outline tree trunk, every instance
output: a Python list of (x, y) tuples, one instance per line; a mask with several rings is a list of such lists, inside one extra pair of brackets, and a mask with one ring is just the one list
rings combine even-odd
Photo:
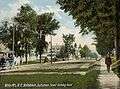
[(39, 52), (39, 54), (40, 64), (42, 62), (41, 59), (41, 52)]
[(26, 62), (25, 62), (27, 65), (28, 61), (28, 57), (27, 53), (28, 49), (27, 42), (25, 45), (25, 58)]
[(51, 45), (50, 43), (51, 47), (51, 65), (53, 61), (52, 55), (53, 57), (52, 52), (52, 35), (50, 35), (51, 41)]
[(119, 25), (120, 21), (119, 18), (120, 20), (120, 0), (116, 0), (116, 15), (115, 20), (116, 24), (115, 22), (116, 28), (116, 33), (115, 35), (116, 37), (115, 36), (116, 40), (115, 38), (116, 42), (114, 43), (116, 43), (115, 47), (116, 45), (116, 60), (120, 60), (120, 29)]
[(20, 66), (22, 63), (22, 56), (20, 56)]
[[(117, 28), (117, 32), (118, 32), (116, 36), (116, 60), (120, 60), (120, 33)], [(118, 33), (119, 33), (119, 34), (118, 35)]]

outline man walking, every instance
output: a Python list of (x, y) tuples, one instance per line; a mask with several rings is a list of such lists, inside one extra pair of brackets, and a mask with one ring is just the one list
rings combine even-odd
[(110, 71), (110, 67), (112, 63), (111, 59), (110, 54), (107, 54), (106, 58), (105, 59), (105, 65), (106, 63), (108, 74)]

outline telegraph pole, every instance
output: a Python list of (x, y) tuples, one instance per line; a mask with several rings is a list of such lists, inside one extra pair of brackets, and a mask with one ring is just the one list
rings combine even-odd
[(16, 27), (14, 23), (13, 25), (13, 41), (12, 50), (14, 53), (15, 49), (14, 51), (15, 43), (15, 33)]
[(50, 44), (51, 42), (50, 46), (51, 44), (51, 63), (52, 65), (52, 60), (53, 62), (52, 57), (52, 35), (50, 35), (51, 40)]
[(39, 54), (40, 64), (42, 62), (41, 57), (42, 53), (41, 50), (42, 48), (41, 47), (42, 43), (41, 45), (42, 39), (42, 31), (44, 30), (39, 30)]

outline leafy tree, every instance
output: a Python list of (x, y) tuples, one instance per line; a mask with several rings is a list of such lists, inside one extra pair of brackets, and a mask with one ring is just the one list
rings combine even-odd
[[(35, 48), (39, 50), (35, 50), (39, 53), (40, 57), (40, 63), (41, 61), (41, 56), (44, 50), (43, 49), (47, 47), (47, 42), (45, 42), (45, 36), (48, 35), (55, 35), (54, 30), (58, 30), (59, 28), (59, 22), (55, 19), (53, 18), (54, 14), (52, 13), (43, 13), (45, 14), (38, 15), (37, 18), (37, 29), (38, 37), (37, 35), (38, 41), (36, 42), (38, 42), (36, 47), (38, 48)], [(52, 59), (51, 60), (52, 62)]]
[(59, 27), (59, 22), (55, 19), (53, 17), (54, 14), (52, 13), (46, 13), (39, 15), (37, 15), (35, 11), (27, 4), (26, 4), (22, 6), (21, 5), (20, 12), (16, 14), (18, 15), (14, 17), (14, 25), (11, 25), (7, 22), (9, 21), (5, 21), (0, 28), (0, 38), (5, 45), (10, 49), (12, 50), (13, 40), (13, 30), (15, 33), (15, 54), (16, 52), (18, 56), (21, 56), (25, 54), (26, 62), (27, 64), (28, 58), (27, 59), (29, 53), (30, 54), (32, 48), (33, 50), (34, 46), (36, 49), (36, 53), (38, 53), (39, 51), (40, 57), (41, 60), (41, 54), (42, 54), (44, 50), (42, 49), (47, 48), (47, 44), (48, 44), (45, 40), (45, 36), (48, 35), (55, 35), (54, 30), (57, 30)]
[(86, 46), (85, 44), (83, 48), (81, 48), (80, 53), (82, 58), (85, 57), (86, 58), (90, 56), (88, 55), (92, 52), (91, 51), (88, 47), (87, 44)]
[(64, 57), (69, 57), (70, 55), (70, 54), (74, 53), (73, 47), (73, 43), (75, 40), (75, 38), (73, 34), (69, 34), (67, 35), (63, 35), (63, 41), (65, 45), (65, 54), (66, 56)]
[[(116, 50), (117, 60), (120, 59), (120, 51), (119, 53), (120, 46), (119, 42), (120, 34), (119, 26), (120, 20), (119, 21), (120, 16), (119, 14), (120, 10), (119, 3), (120, 5), (120, 0), (58, 0), (57, 3), (59, 3), (61, 7), (61, 9), (73, 16), (73, 20), (74, 19), (76, 20), (75, 24), (76, 26), (80, 26), (82, 30), (80, 31), (84, 34), (88, 33), (92, 31), (94, 32), (97, 37), (97, 41), (101, 40), (99, 39), (100, 35), (105, 36), (105, 39), (102, 40), (101, 43), (105, 41), (107, 41), (107, 43), (111, 43), (104, 46), (106, 46), (105, 49), (108, 46), (113, 49), (114, 46), (112, 45), (111, 44), (116, 44)], [(101, 48), (98, 42), (99, 47), (98, 45), (97, 47), (101, 49)], [(110, 40), (105, 40), (108, 39)], [(107, 35), (106, 33), (107, 31)], [(113, 39), (113, 43), (112, 41)], [(106, 51), (106, 49), (104, 50)]]
[(2, 44), (3, 44), (11, 50), (13, 50), (13, 29), (15, 31), (14, 34), (14, 39), (15, 37), (14, 43), (15, 49), (14, 49), (16, 57), (17, 56), (20, 54), (20, 45), (19, 47), (18, 42), (20, 39), (20, 35), (18, 31), (17, 29), (16, 31), (16, 26), (12, 24), (12, 25), (7, 21), (3, 21), (0, 28), (1, 33), (0, 31), (0, 37)]
[(2, 22), (0, 29), (0, 37), (1, 41), (4, 45), (8, 45), (6, 44), (8, 43), (10, 39), (8, 39), (8, 34), (9, 34), (11, 29), (9, 29), (9, 25), (8, 21), (3, 21), (5, 22)]
[(97, 59), (98, 57), (98, 56), (95, 52), (91, 52), (89, 55), (90, 58), (94, 58)]
[(67, 54), (66, 56), (65, 50), (65, 46), (63, 45), (58, 53), (57, 53), (56, 57), (59, 58), (66, 58)]
[[(101, 37), (97, 37), (97, 42), (96, 47), (97, 51), (100, 55), (105, 56), (107, 53), (112, 51), (114, 47), (114, 39), (112, 38), (105, 37), (105, 35), (102, 36), (101, 34)], [(106, 38), (107, 38), (107, 39), (106, 40)], [(105, 40), (102, 40), (103, 39)]]
[(72, 51), (72, 55), (76, 58), (74, 59), (78, 59), (78, 55), (77, 50), (78, 50), (76, 42), (73, 46)]
[(18, 12), (17, 15), (14, 19), (17, 25), (17, 29), (18, 29), (21, 36), (20, 35), (21, 38), (20, 43), (23, 48), (24, 48), (25, 52), (26, 64), (28, 60), (27, 56), (28, 58), (28, 52), (30, 52), (30, 49), (28, 49), (32, 47), (30, 47), (33, 42), (34, 32), (36, 28), (36, 13), (28, 4), (24, 4), (26, 5), (21, 6), (19, 14)]

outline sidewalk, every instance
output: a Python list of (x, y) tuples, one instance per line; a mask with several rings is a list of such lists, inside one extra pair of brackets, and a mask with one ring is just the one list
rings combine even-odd
[(110, 71), (110, 73), (108, 73), (106, 67), (104, 58), (103, 60), (102, 58), (100, 62), (101, 62), (100, 74), (98, 79), (102, 88), (103, 89), (120, 89), (120, 81), (116, 74), (113, 73), (113, 71)]

